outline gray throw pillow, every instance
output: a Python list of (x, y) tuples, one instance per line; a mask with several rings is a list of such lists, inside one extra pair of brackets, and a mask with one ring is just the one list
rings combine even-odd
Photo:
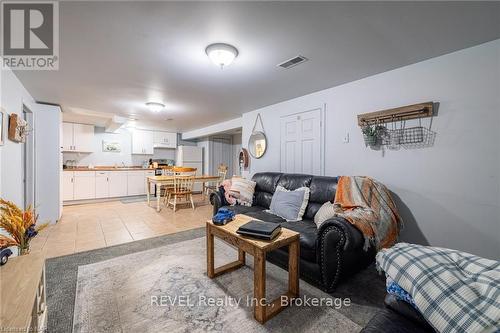
[(292, 191), (287, 190), (284, 187), (278, 186), (272, 198), (270, 208), (267, 212), (279, 216), (288, 221), (300, 221), (305, 212), (309, 200), (310, 190), (308, 187), (302, 187)]

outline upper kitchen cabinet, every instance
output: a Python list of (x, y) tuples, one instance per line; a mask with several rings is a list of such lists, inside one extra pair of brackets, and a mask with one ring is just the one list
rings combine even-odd
[(153, 145), (154, 138), (153, 131), (141, 130), (136, 129), (132, 133), (132, 154), (144, 154), (153, 155), (154, 151), (154, 143)]
[(173, 149), (177, 148), (177, 133), (164, 132), (160, 131), (155, 131), (153, 135), (153, 138), (154, 148), (173, 148)]
[(94, 126), (92, 125), (72, 123), (63, 122), (62, 126), (63, 136), (63, 151), (70, 152), (93, 152), (94, 148), (93, 144), (94, 138)]

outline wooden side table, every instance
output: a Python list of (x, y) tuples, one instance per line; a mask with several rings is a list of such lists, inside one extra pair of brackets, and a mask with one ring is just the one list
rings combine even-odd
[[(254, 318), (262, 324), (283, 310), (282, 300), (280, 296), (275, 300), (268, 303), (265, 296), (266, 290), (266, 253), (281, 247), (289, 246), (289, 255), (288, 270), (289, 274), (288, 289), (287, 293), (283, 295), (288, 298), (287, 304), (291, 304), (290, 299), (298, 297), (299, 293), (299, 233), (282, 227), (280, 235), (273, 240), (267, 241), (241, 236), (235, 232), (242, 225), (254, 219), (244, 215), (237, 215), (235, 220), (224, 226), (213, 225), (212, 221), (207, 221), (206, 226), (207, 256), (207, 274), (210, 279), (237, 269), (245, 265), (245, 253), (251, 254), (254, 258), (254, 298), (255, 302), (254, 313)], [(238, 260), (224, 265), (217, 268), (214, 267), (214, 235), (226, 242), (238, 248)]]
[(45, 332), (47, 320), (44, 256), (40, 253), (31, 253), (27, 255), (10, 258), (8, 263), (0, 268), (0, 332)]

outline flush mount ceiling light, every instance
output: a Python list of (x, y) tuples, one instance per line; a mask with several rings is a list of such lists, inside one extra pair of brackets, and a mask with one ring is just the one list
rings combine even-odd
[(150, 111), (155, 112), (160, 112), (165, 106), (164, 104), (157, 102), (150, 102), (146, 103), (146, 105), (149, 109)]
[(225, 65), (226, 66), (230, 65), (238, 55), (238, 50), (233, 46), (228, 44), (222, 43), (215, 43), (206, 47), (205, 51), (210, 60), (215, 64), (219, 66), (223, 69)]

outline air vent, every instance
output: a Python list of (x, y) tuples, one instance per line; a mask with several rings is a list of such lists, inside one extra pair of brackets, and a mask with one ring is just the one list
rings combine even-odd
[(308, 60), (306, 57), (300, 55), (285, 61), (277, 65), (279, 67), (281, 67), (285, 69), (288, 69), (300, 64)]

